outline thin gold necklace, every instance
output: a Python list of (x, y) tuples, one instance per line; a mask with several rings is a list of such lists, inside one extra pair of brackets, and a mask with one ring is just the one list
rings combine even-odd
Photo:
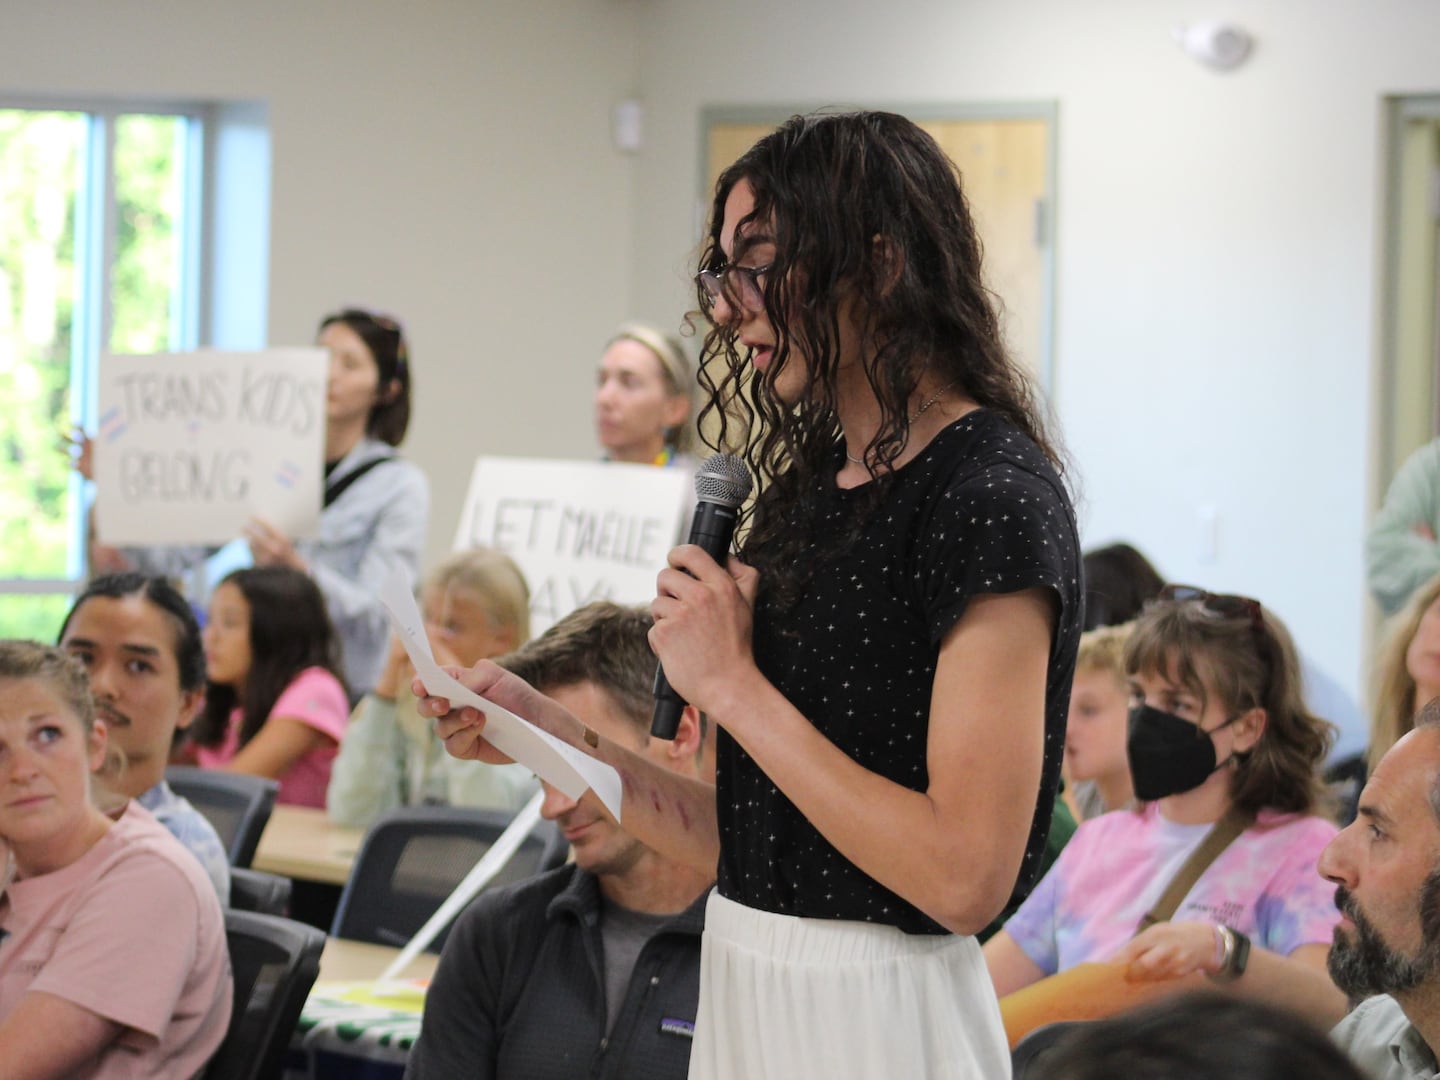
[[(943, 395), (959, 383), (957, 379), (937, 390), (932, 396), (917, 408), (915, 412), (908, 417), (908, 423), (912, 424), (931, 407), (938, 402)], [(864, 458), (857, 458), (849, 454), (847, 449), (845, 456), (849, 462), (869, 466)]]

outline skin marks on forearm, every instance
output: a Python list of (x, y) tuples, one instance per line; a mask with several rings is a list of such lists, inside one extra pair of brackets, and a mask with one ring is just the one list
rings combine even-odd
[(623, 791), (642, 804), (648, 802), (655, 814), (662, 818), (667, 816), (667, 803), (673, 803), (673, 810), (680, 823), (682, 829), (687, 833), (691, 832), (693, 827), (691, 817), (684, 804), (684, 797), (669, 799), (661, 787), (636, 776), (630, 769), (621, 766), (616, 768), (621, 780)]

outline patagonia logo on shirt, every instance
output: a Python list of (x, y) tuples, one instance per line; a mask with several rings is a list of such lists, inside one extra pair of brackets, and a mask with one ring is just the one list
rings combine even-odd
[(693, 1039), (694, 1033), (694, 1022), (676, 1018), (661, 1018), (659, 1030), (663, 1034), (668, 1034)]

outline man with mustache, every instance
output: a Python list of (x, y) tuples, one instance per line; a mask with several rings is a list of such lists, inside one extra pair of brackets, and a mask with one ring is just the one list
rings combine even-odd
[(1440, 1047), (1440, 700), (1427, 703), (1416, 718), (1416, 726), (1384, 756), (1361, 793), (1357, 819), (1332, 841), (1319, 860), (1320, 873), (1337, 885), (1336, 904), (1345, 917), (1337, 927), (1328, 960), (1329, 971), (1336, 984), (1354, 1000), (1364, 999), (1334, 1030), (1332, 1037), (1373, 1080), (1406, 1080), (1437, 1075), (1436, 1047)]
[(197, 619), (186, 601), (165, 579), (128, 571), (94, 579), (76, 600), (61, 628), (57, 644), (86, 668), (98, 719), (106, 725), (110, 746), (119, 752), (97, 779), (115, 800), (135, 799), (199, 859), (224, 905), (228, 903), (230, 882), (227, 853), (211, 823), (185, 799), (171, 791), (163, 776), (177, 732), (192, 724), (204, 699), (205, 663)]
[[(459, 1076), (503, 1080), (565, 1080), (581, 1076), (630, 1080), (683, 1080), (687, 1073), (699, 990), (700, 937), (711, 879), (647, 847), (622, 830), (590, 791), (575, 801), (546, 784), (542, 815), (557, 824), (573, 847), (573, 864), (483, 895), (461, 915), (446, 943), (436, 975), (427, 992), (422, 1030), (408, 1062), (407, 1080), (444, 1080)], [(649, 737), (655, 658), (646, 639), (652, 618), (641, 610), (600, 602), (581, 608), (499, 663), (569, 710), (596, 733), (629, 746), (673, 772), (714, 782), (699, 715), (687, 707), (673, 742)]]

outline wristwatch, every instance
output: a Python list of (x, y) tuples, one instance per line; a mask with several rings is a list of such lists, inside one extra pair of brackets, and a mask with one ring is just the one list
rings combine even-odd
[(1246, 972), (1250, 950), (1250, 940), (1246, 935), (1228, 926), (1218, 925), (1217, 930), (1223, 942), (1223, 954), (1219, 970), (1210, 977), (1216, 981), (1227, 982), (1237, 979)]

